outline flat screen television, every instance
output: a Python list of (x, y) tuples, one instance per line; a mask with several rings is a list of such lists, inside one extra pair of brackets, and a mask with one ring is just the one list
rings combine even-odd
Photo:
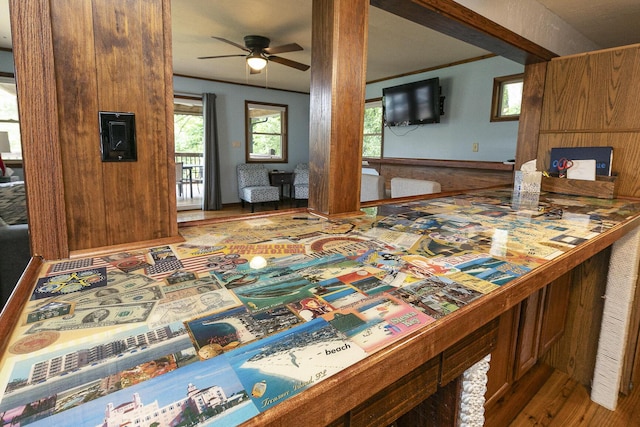
[(386, 88), (383, 88), (383, 113), (384, 121), (386, 126), (401, 126), (434, 123), (440, 123), (441, 107), (440, 86), (438, 77), (429, 79)]

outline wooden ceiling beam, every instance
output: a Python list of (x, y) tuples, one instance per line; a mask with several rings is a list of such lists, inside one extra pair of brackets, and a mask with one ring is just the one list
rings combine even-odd
[(406, 19), (457, 39), (486, 50), (524, 65), (548, 61), (558, 55), (506, 28), (459, 4), (452, 0), (370, 0), (371, 5)]

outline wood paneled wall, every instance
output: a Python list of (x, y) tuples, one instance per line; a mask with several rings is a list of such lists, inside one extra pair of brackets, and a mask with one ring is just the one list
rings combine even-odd
[(544, 362), (559, 370), (567, 373), (582, 384), (589, 386), (593, 377), (604, 304), (603, 296), (606, 290), (606, 280), (611, 250), (608, 248), (596, 254), (573, 270), (570, 285), (569, 305), (566, 314), (566, 323), (563, 336), (558, 340), (542, 358)]
[[(30, 134), (25, 141), (25, 175), (29, 194), (35, 188), (43, 188), (29, 202), (30, 224), (37, 227), (39, 219), (52, 214), (52, 208), (43, 203), (42, 195), (49, 193), (64, 197), (64, 206), (54, 214), (63, 215), (52, 228), (66, 228), (66, 236), (60, 236), (69, 252), (177, 236), (176, 203), (174, 190), (172, 84), (170, 1), (138, 0), (89, 1), (83, 0), (36, 0), (43, 10), (49, 9), (50, 17), (41, 12), (39, 22), (21, 1), (11, 0), (13, 30), (24, 43), (17, 43), (14, 52), (18, 82), (32, 70), (44, 67), (52, 71), (48, 76), (47, 87), (54, 93), (40, 94), (32, 82), (17, 86), (22, 128), (39, 128), (38, 120), (47, 119), (56, 133), (43, 141)], [(138, 161), (133, 162), (101, 162), (98, 115), (100, 111), (135, 113)], [(64, 246), (56, 248), (44, 245), (35, 238), (32, 251), (47, 258), (67, 257)], [(48, 183), (47, 173), (39, 168), (47, 153), (34, 151), (43, 144), (54, 154), (47, 159), (53, 175), (62, 172), (62, 180), (55, 179)], [(37, 40), (29, 35), (29, 27), (41, 30), (46, 40), (45, 49), (37, 45)], [(24, 112), (33, 111), (43, 100), (53, 108), (25, 117)], [(37, 236), (46, 234), (46, 230), (36, 229)]]
[[(640, 79), (640, 44), (628, 46), (553, 59), (547, 64), (544, 84), (536, 78), (537, 90), (542, 90), (544, 94), (540, 116), (539, 135), (519, 136), (518, 146), (530, 143), (537, 147), (538, 170), (549, 168), (550, 148), (558, 147), (610, 146), (614, 148), (612, 171), (618, 175), (618, 196), (640, 197)], [(544, 361), (570, 374), (584, 384), (589, 384), (592, 376), (602, 311), (606, 272), (608, 267), (609, 251), (603, 251), (575, 271), (565, 334), (546, 356)], [(620, 390), (625, 391), (630, 382), (633, 371), (639, 372), (640, 360), (634, 360), (639, 327), (636, 321), (629, 335), (629, 347), (626, 352), (627, 366)]]
[(455, 161), (441, 160), (385, 158), (368, 160), (370, 167), (374, 167), (385, 179), (386, 188), (390, 190), (390, 182), (393, 177), (399, 177), (435, 181), (441, 183), (442, 192), (470, 190), (504, 185), (509, 186), (513, 184), (513, 166), (497, 162)]
[(612, 172), (618, 174), (618, 196), (640, 197), (640, 113), (640, 45), (640, 44), (555, 59), (548, 63), (538, 143), (538, 170), (549, 169), (550, 149), (554, 147), (589, 146), (612, 146), (614, 150)]

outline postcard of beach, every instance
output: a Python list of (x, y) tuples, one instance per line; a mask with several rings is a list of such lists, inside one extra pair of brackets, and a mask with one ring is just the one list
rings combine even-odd
[(233, 290), (275, 278), (283, 277), (296, 273), (304, 277), (305, 276), (302, 272), (308, 269), (317, 269), (328, 263), (333, 263), (337, 260), (341, 260), (346, 259), (342, 256), (338, 256), (326, 257), (329, 259), (309, 257), (303, 254), (290, 254), (279, 258), (265, 256), (267, 263), (266, 267), (258, 270), (251, 268), (249, 263), (241, 263), (230, 269), (217, 271), (212, 269), (210, 272), (211, 276), (220, 284), (226, 288)]
[(212, 314), (184, 322), (199, 355), (203, 359), (207, 359), (236, 348), (247, 343), (261, 338), (272, 333), (291, 327), (303, 321), (286, 307), (277, 307), (254, 315), (243, 306), (220, 313)]
[(280, 306), (309, 297), (313, 296), (310, 290), (316, 286), (305, 278), (296, 273), (292, 273), (276, 277), (265, 278), (253, 284), (246, 285), (232, 290), (240, 300), (253, 312), (260, 312)]
[(384, 281), (378, 276), (369, 275), (357, 280), (351, 281), (351, 285), (368, 295), (372, 295), (384, 292), (387, 292), (395, 289), (395, 287)]
[(497, 285), (502, 285), (530, 271), (530, 268), (508, 262), (488, 256), (457, 263), (455, 260), (452, 260), (457, 269), (462, 272)]
[(317, 282), (358, 271), (366, 267), (361, 263), (355, 260), (349, 258), (341, 254), (331, 254), (318, 258), (314, 258), (314, 263), (300, 263), (295, 266), (297, 273), (303, 276), (313, 282)]
[(323, 318), (330, 322), (335, 328), (346, 334), (348, 338), (369, 353), (375, 352), (406, 335), (434, 321), (434, 318), (397, 298), (386, 293), (382, 293), (362, 300), (323, 315)]
[[(258, 414), (256, 407), (247, 395), (233, 370), (223, 356), (192, 364), (133, 386), (91, 401), (72, 409), (29, 423), (32, 427), (46, 427), (53, 426), (60, 427), (95, 426), (104, 424), (106, 413), (123, 425), (134, 425), (134, 417), (141, 414), (145, 417), (156, 417), (157, 425), (165, 425), (159, 417), (166, 417), (167, 411), (176, 422), (196, 417), (208, 424), (228, 426), (237, 425)], [(206, 401), (206, 406), (197, 404)], [(195, 414), (193, 408), (198, 408)]]
[(317, 318), (288, 330), (238, 348), (225, 355), (258, 409), (263, 411), (300, 392), (366, 357), (365, 352), (355, 344), (344, 338), (344, 336), (322, 318)]
[(334, 292), (324, 294), (318, 297), (332, 306), (334, 308), (338, 308), (350, 305), (367, 297), (365, 293), (361, 292), (356, 288), (349, 285), (342, 289)]
[(375, 227), (389, 229), (401, 232), (420, 233), (431, 228), (435, 228), (439, 226), (437, 219), (430, 213), (414, 210), (405, 210), (405, 211), (394, 213), (383, 218), (375, 223)]
[(401, 258), (428, 275), (445, 276), (465, 286), (485, 294), (514, 279), (528, 272), (530, 268), (494, 258), (490, 254), (478, 253), (471, 253), (437, 258), (429, 258), (418, 255), (408, 255)]
[(391, 294), (400, 298), (404, 301), (418, 308), (427, 314), (438, 319), (454, 311), (481, 296), (481, 293), (472, 289), (468, 288), (445, 277), (432, 276), (423, 279), (415, 283), (409, 284), (391, 292)]

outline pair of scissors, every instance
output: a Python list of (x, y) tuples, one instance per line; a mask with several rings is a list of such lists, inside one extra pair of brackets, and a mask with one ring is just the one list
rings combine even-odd
[(573, 161), (566, 158), (562, 158), (558, 160), (557, 167), (559, 171), (559, 177), (562, 177), (561, 178), (566, 176), (566, 170), (572, 167), (573, 165)]

